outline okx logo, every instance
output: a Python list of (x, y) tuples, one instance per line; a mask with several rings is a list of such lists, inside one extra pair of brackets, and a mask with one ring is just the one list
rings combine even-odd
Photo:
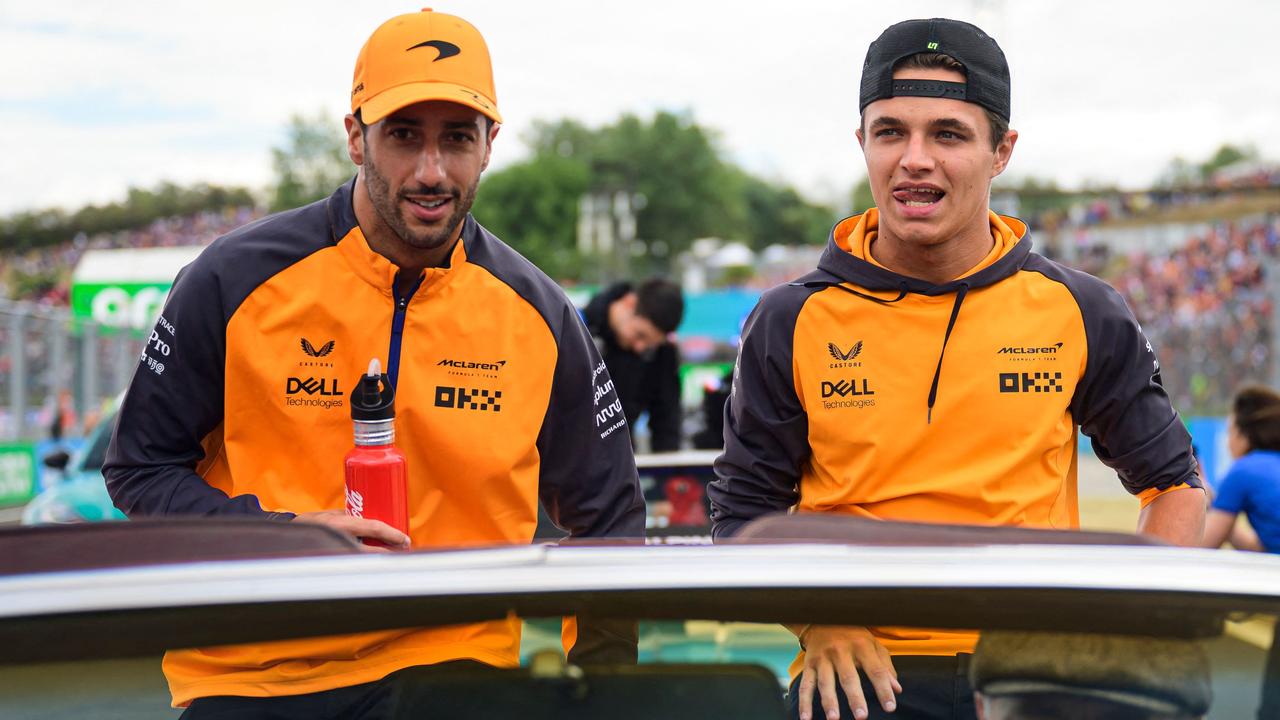
[(435, 406), (445, 408), (500, 412), (502, 407), (499, 403), (502, 397), (502, 391), (498, 390), (481, 389), (447, 386), (437, 386), (435, 392)]
[(1063, 387), (1061, 383), (1062, 372), (1043, 372), (999, 373), (999, 388), (1001, 393), (1021, 393), (1034, 392), (1038, 393), (1063, 392)]

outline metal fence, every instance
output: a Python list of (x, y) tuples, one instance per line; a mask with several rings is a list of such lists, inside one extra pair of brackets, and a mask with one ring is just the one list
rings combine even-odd
[(106, 406), (127, 386), (141, 353), (143, 338), (138, 334), (72, 317), (68, 310), (0, 300), (0, 440), (42, 440), (53, 434), (55, 422), (69, 435), (81, 435), (94, 424)]

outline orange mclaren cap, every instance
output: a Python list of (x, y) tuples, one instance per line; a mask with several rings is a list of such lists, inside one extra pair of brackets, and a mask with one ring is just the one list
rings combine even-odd
[(472, 107), (498, 123), (502, 122), (497, 106), (491, 64), (486, 43), (477, 29), (461, 18), (424, 8), (421, 12), (397, 16), (384, 23), (374, 31), (361, 50), (356, 62), (351, 95), (352, 113), (360, 109), (362, 122), (373, 124), (399, 109), (415, 103), (433, 100), (448, 101)]

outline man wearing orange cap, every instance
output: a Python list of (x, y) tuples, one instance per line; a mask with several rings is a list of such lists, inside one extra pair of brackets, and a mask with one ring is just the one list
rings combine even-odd
[[(319, 524), (400, 547), (449, 547), (528, 543), (533, 537), (540, 500), (553, 520), (575, 537), (637, 537), (643, 534), (644, 510), (625, 422), (598, 412), (618, 399), (606, 370), (574, 307), (555, 284), (468, 214), (500, 123), (487, 45), (476, 29), (460, 18), (426, 10), (390, 19), (373, 33), (358, 56), (346, 125), (349, 155), (359, 169), (355, 178), (324, 201), (267, 218), (215, 241), (177, 280), (127, 394), (104, 472), (114, 503), (131, 517), (166, 515), (238, 515)], [(175, 706), (189, 706), (185, 717), (378, 718), (400, 670), (457, 661), (509, 667), (518, 664), (519, 620), (508, 619), (442, 628), (412, 629), (169, 652), (163, 663)], [(343, 457), (352, 440), (346, 393), (372, 357), (383, 359), (397, 395), (397, 444), (408, 460), (409, 534), (343, 513)], [(564, 633), (571, 660), (581, 663), (635, 660), (635, 627), (568, 622)]]

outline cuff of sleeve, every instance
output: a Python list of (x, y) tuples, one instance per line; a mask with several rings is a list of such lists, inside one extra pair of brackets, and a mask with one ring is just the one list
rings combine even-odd
[(1149, 488), (1141, 492), (1136, 496), (1140, 502), (1140, 507), (1144, 509), (1156, 499), (1162, 495), (1180, 490), (1189, 489), (1195, 487), (1187, 483), (1178, 483), (1163, 490), (1156, 488)]
[(265, 517), (270, 520), (286, 521), (291, 521), (296, 517), (296, 513), (280, 511), (282, 512), (266, 512)]

